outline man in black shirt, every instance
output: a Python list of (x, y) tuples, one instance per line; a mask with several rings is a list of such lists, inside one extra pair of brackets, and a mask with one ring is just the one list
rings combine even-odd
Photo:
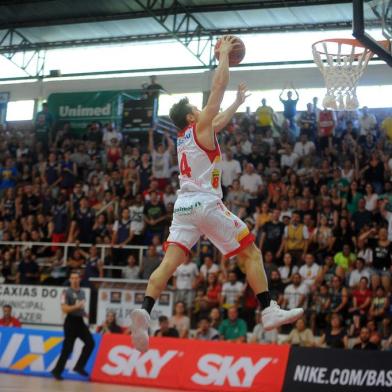
[(365, 199), (361, 198), (358, 202), (358, 209), (352, 216), (353, 229), (357, 235), (358, 234), (359, 234), (361, 230), (364, 226), (370, 226), (372, 221), (372, 213), (369, 211), (365, 209), (366, 202)]
[(361, 350), (377, 350), (377, 345), (369, 341), (370, 339), (370, 332), (368, 328), (364, 327), (363, 327), (360, 332), (360, 342), (354, 345), (352, 349)]
[(20, 262), (18, 266), (17, 283), (22, 284), (35, 284), (39, 283), (39, 279), (40, 275), (39, 271), (39, 267), (37, 263), (33, 258), (32, 252), (29, 248), (25, 250), (23, 259)]
[(145, 235), (146, 243), (150, 244), (153, 236), (158, 234), (162, 241), (162, 239), (166, 218), (166, 211), (165, 207), (163, 203), (159, 201), (158, 196), (156, 191), (150, 191), (150, 201), (145, 204), (144, 210), (144, 214), (146, 226), (146, 231)]
[(94, 238), (93, 228), (95, 221), (95, 211), (88, 206), (88, 202), (86, 198), (82, 197), (80, 201), (80, 205), (73, 217), (70, 230), (69, 238), (68, 242), (74, 242), (76, 238), (82, 243), (92, 243)]
[(262, 234), (261, 234), (259, 246), (263, 253), (270, 250), (273, 254), (275, 256), (279, 250), (282, 240), (284, 232), (285, 227), (283, 223), (279, 221), (280, 213), (280, 209), (275, 209), (272, 214), (272, 219), (268, 222), (262, 227)]
[(159, 337), (171, 337), (178, 338), (179, 334), (176, 328), (170, 327), (169, 326), (169, 321), (167, 317), (163, 315), (158, 318), (160, 327), (159, 329), (155, 331), (154, 336)]

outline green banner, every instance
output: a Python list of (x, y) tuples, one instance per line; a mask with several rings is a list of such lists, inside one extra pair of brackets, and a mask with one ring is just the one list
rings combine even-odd
[(68, 93), (57, 93), (51, 94), (48, 98), (48, 106), (50, 113), (52, 113), (56, 122), (70, 122), (72, 131), (79, 135), (84, 133), (88, 125), (94, 121), (98, 121), (103, 124), (114, 122), (118, 127), (121, 123), (123, 102), (132, 99), (139, 99), (141, 94), (141, 90), (121, 90), (117, 91), (78, 92)]

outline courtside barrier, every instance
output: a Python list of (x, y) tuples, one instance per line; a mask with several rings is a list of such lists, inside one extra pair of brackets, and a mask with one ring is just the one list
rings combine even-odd
[(123, 335), (104, 335), (102, 340), (93, 371), (92, 380), (101, 382), (173, 388), (182, 390), (213, 391), (234, 391), (281, 392), (289, 353), (289, 346), (285, 345), (278, 346), (273, 345), (241, 344), (222, 342), (206, 342), (187, 339), (157, 338), (151, 338), (151, 349), (145, 353), (140, 353), (131, 346), (131, 337)]
[[(13, 373), (36, 376), (51, 376), (50, 372), (54, 367), (60, 354), (63, 338), (63, 332), (18, 328), (12, 328), (0, 327), (0, 372)], [(63, 377), (68, 379), (87, 380), (72, 371), (81, 353), (83, 344), (80, 340), (76, 340), (73, 353), (67, 362)], [(91, 372), (94, 364), (100, 343), (101, 336), (97, 334), (94, 335), (95, 346), (94, 350), (86, 366), (86, 371)]]
[(296, 347), (292, 347), (289, 358), (284, 387), (284, 392), (315, 392), (371, 392), (392, 391), (392, 352), (328, 349), (317, 349)]
[[(86, 367), (93, 381), (115, 384), (138, 385), (153, 387), (163, 387), (182, 390), (211, 391), (298, 392), (377, 392), (390, 391), (392, 386), (392, 352), (322, 349), (291, 347), (287, 345), (237, 344), (225, 342), (207, 342), (188, 339), (152, 338), (150, 350), (145, 353), (140, 353), (132, 347), (130, 335), (107, 334), (102, 336), (95, 334), (94, 338), (96, 345)], [(50, 371), (54, 366), (60, 353), (63, 334), (59, 332), (18, 328), (0, 328), (0, 372), (16, 373), (37, 376), (50, 376)], [(66, 370), (62, 375), (67, 379), (84, 379), (72, 371), (79, 357), (83, 344), (77, 340), (74, 351), (66, 366)]]

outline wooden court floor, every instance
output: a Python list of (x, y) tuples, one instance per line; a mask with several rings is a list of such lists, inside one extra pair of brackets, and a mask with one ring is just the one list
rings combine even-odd
[(114, 385), (88, 382), (81, 382), (65, 380), (59, 381), (49, 378), (19, 376), (2, 373), (0, 373), (0, 391), (3, 392), (79, 392), (142, 392), (160, 392), (164, 391), (169, 392), (178, 392), (178, 390), (160, 389), (131, 386)]

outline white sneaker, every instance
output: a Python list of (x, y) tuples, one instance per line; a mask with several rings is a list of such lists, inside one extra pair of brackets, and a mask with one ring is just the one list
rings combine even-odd
[(146, 310), (142, 309), (134, 309), (131, 314), (131, 325), (132, 339), (133, 345), (138, 351), (143, 352), (147, 352), (149, 345), (149, 337), (148, 330), (150, 322), (150, 316)]
[(290, 310), (285, 310), (281, 309), (279, 305), (274, 301), (271, 300), (270, 306), (262, 311), (262, 324), (265, 331), (269, 331), (277, 328), (284, 324), (288, 324), (294, 322), (303, 316), (304, 312), (303, 308), (297, 308)]

